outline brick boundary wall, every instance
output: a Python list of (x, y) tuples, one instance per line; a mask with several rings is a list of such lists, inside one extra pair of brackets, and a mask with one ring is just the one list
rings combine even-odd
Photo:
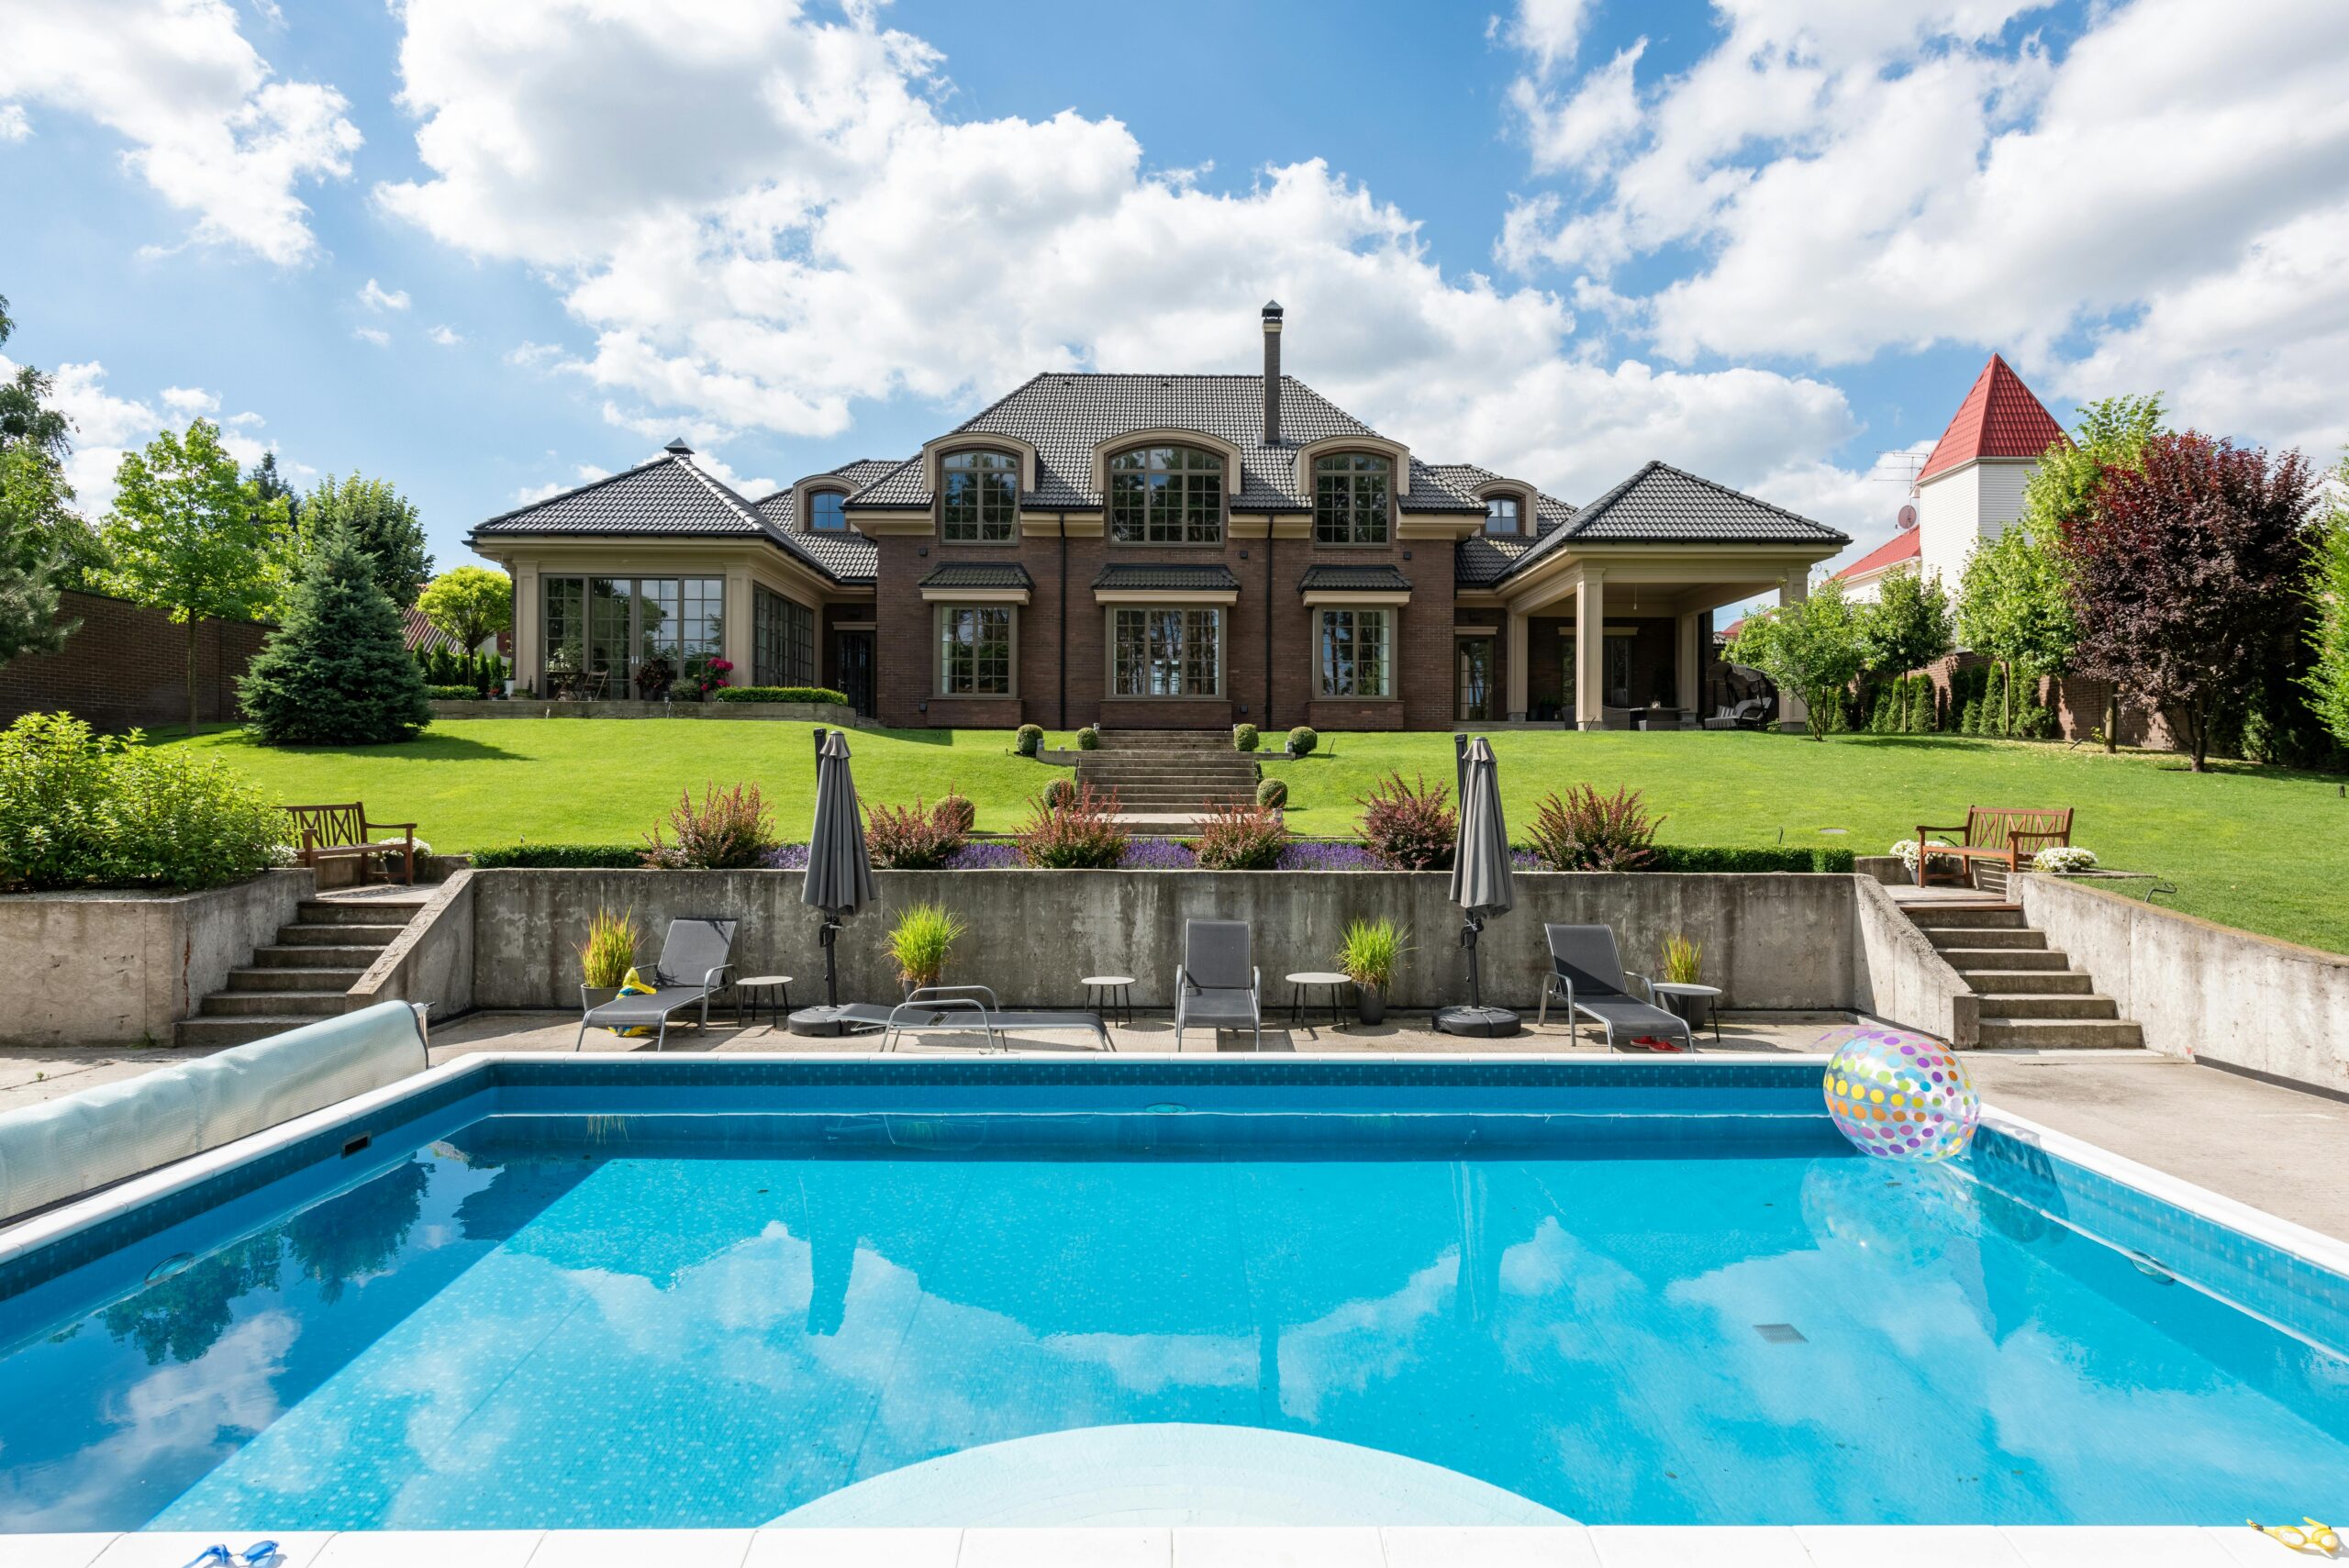
[[(2042, 702), (2053, 712), (2056, 722), (2056, 739), (2067, 741), (2085, 740), (2103, 726), (2110, 684), (2076, 675), (2041, 680), (2038, 684)], [(2159, 714), (2124, 701), (2120, 711), (2117, 741), (2122, 747), (2158, 750), (2177, 750), (2165, 721)], [(1986, 666), (1991, 662), (1970, 651), (1948, 655), (1924, 668), (1944, 702), (1948, 699), (1953, 674), (1959, 669)]]
[[(60, 595), (59, 620), (82, 622), (57, 654), (25, 654), (0, 666), (0, 726), (29, 712), (67, 710), (104, 732), (135, 728), (174, 728), (184, 725), (187, 629), (162, 612), (108, 596), (67, 590)], [(267, 624), (203, 620), (197, 628), (196, 669), (199, 715), (205, 722), (232, 722), (240, 718), (235, 684), (273, 627)]]

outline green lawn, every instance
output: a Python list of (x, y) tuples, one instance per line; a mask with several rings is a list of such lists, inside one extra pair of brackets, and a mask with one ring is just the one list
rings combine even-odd
[[(1521, 828), (1542, 794), (1577, 781), (1643, 789), (1668, 841), (1715, 845), (1828, 844), (1879, 854), (1920, 820), (1959, 821), (1967, 804), (2075, 806), (2076, 840), (2112, 866), (2158, 872), (2180, 887), (2174, 906), (2209, 918), (2339, 951), (2349, 951), (2349, 806), (2337, 777), (2230, 763), (2198, 777), (2175, 756), (1940, 737), (1839, 737), (1823, 744), (1777, 734), (1513, 732), (1494, 736), (1508, 817)], [(196, 746), (236, 762), (274, 797), (292, 802), (362, 798), (379, 814), (418, 819), (435, 847), (455, 851), (513, 841), (627, 841), (640, 838), (687, 788), (754, 781), (769, 796), (785, 837), (804, 835), (814, 793), (810, 726), (758, 722), (531, 719), (441, 722), (417, 742), (384, 748), (269, 750), (230, 731), (157, 743)], [(852, 733), (860, 791), (867, 799), (898, 804), (958, 789), (975, 800), (983, 829), (1015, 828), (1050, 771), (1010, 754), (1008, 733), (921, 731)], [(1321, 754), (1292, 762), (1264, 753), (1266, 770), (1290, 783), (1292, 825), (1302, 833), (1341, 837), (1354, 828), (1354, 800), (1389, 768), (1449, 782), (1450, 735), (1325, 735)]]

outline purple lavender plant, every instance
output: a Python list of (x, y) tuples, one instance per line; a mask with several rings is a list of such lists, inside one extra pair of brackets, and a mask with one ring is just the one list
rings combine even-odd
[(766, 855), (763, 863), (768, 869), (789, 871), (805, 871), (808, 862), (808, 846), (804, 843), (786, 843), (776, 847)]
[(1179, 841), (1159, 838), (1130, 840), (1120, 863), (1120, 870), (1189, 870), (1197, 868), (1197, 856), (1188, 845)]

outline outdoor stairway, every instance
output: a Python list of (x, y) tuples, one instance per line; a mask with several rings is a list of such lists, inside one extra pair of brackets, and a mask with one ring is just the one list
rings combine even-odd
[(2115, 1001), (2095, 992), (2092, 975), (2072, 967), (2066, 953), (2049, 948), (2043, 933), (2026, 925), (2020, 906), (1999, 902), (1967, 905), (1923, 904), (1905, 906), (1910, 918), (1979, 998), (1978, 1044), (1981, 1048), (2092, 1049), (2139, 1049), (2143, 1045), (2141, 1026), (2120, 1018)]
[(1219, 805), (1253, 802), (1258, 774), (1253, 757), (1233, 751), (1229, 734), (1222, 730), (1182, 731), (1111, 730), (1103, 733), (1098, 750), (1078, 754), (1077, 780), (1100, 791), (1117, 790), (1121, 815), (1156, 817), (1197, 814)]
[(255, 949), (249, 965), (230, 970), (226, 988), (204, 996), (195, 1014), (174, 1025), (176, 1046), (217, 1048), (249, 1042), (345, 1011), (345, 995), (427, 903), (421, 890), (412, 897), (369, 897), (363, 900), (303, 899), (295, 922), (279, 928), (276, 942)]

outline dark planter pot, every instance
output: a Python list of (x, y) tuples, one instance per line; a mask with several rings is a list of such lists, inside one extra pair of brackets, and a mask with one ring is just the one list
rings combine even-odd
[(1664, 1008), (1687, 1023), (1692, 1032), (1703, 1027), (1707, 1021), (1707, 1010), (1711, 999), (1707, 997), (1665, 994), (1661, 999)]
[(1383, 991), (1375, 985), (1358, 984), (1356, 987), (1356, 1006), (1358, 1021), (1364, 1025), (1376, 1025), (1383, 1022), (1385, 1012)]

